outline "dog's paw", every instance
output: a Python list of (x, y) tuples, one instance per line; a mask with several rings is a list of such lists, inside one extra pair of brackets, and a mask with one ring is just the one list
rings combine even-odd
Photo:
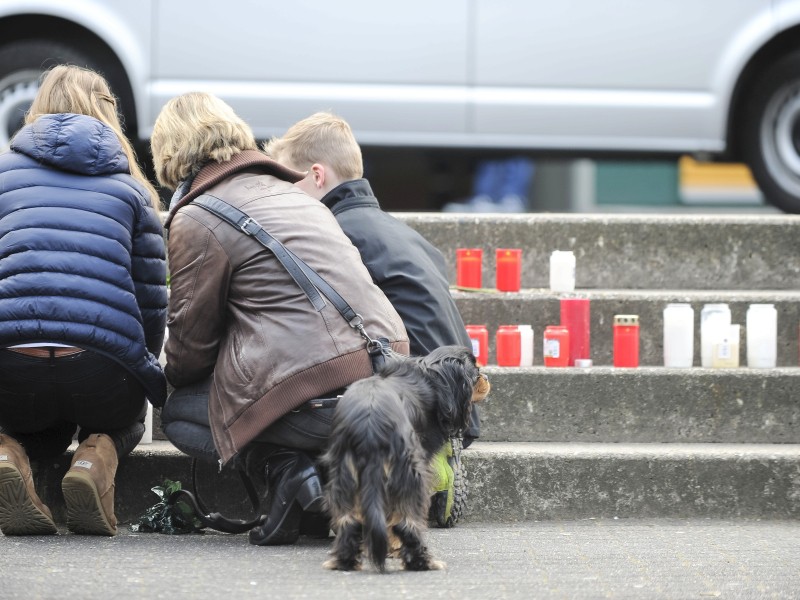
[(323, 568), (331, 570), (352, 571), (357, 571), (361, 570), (362, 566), (360, 562), (355, 562), (351, 564), (344, 564), (340, 562), (337, 558), (333, 558), (328, 560), (323, 563)]
[(405, 570), (410, 571), (444, 570), (447, 566), (444, 562), (430, 558), (426, 559), (418, 556), (417, 558), (405, 561), (404, 566)]

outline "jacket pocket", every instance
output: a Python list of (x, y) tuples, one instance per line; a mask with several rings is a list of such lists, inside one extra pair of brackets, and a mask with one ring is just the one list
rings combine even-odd
[(231, 350), (231, 363), (238, 376), (244, 381), (248, 382), (252, 381), (254, 375), (253, 370), (247, 362), (245, 346), (242, 342), (242, 338), (241, 334), (238, 330), (234, 330), (232, 337)]

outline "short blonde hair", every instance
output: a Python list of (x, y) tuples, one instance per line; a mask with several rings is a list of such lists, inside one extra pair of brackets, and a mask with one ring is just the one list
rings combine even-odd
[(351, 180), (363, 177), (363, 163), (361, 150), (348, 123), (343, 119), (329, 112), (318, 112), (292, 125), (282, 138), (273, 138), (264, 144), (264, 151), (275, 160), (301, 171), (307, 170), (315, 163), (323, 163), (332, 168), (342, 180)]
[(152, 206), (157, 209), (160, 207), (158, 194), (141, 169), (132, 146), (122, 131), (121, 120), (117, 110), (117, 101), (105, 79), (99, 74), (89, 69), (71, 65), (57, 65), (43, 73), (39, 89), (25, 117), (25, 123), (29, 124), (45, 115), (67, 113), (86, 115), (98, 119), (112, 129), (116, 134), (129, 163), (130, 175), (146, 188)]
[(224, 101), (208, 93), (192, 92), (172, 98), (162, 109), (154, 125), (151, 142), (156, 177), (161, 185), (173, 190), (184, 180), (195, 174), (208, 162), (225, 162), (244, 150), (257, 150), (257, 145), (251, 129)]

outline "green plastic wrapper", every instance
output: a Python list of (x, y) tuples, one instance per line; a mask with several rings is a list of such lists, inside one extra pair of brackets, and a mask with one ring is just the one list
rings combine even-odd
[(158, 503), (147, 509), (145, 513), (131, 526), (131, 532), (158, 533), (171, 535), (193, 533), (202, 533), (202, 525), (195, 515), (193, 509), (186, 503), (181, 500), (170, 506), (167, 501), (172, 493), (181, 489), (181, 483), (165, 480), (163, 486), (157, 486), (150, 489), (161, 499)]

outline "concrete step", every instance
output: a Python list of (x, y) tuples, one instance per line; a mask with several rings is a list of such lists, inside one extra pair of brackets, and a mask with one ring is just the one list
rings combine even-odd
[(486, 371), (492, 383), (492, 392), (481, 408), (481, 441), (540, 442), (652, 442), (787, 443), (800, 444), (800, 406), (797, 401), (800, 388), (800, 368), (757, 369), (669, 369), (662, 367), (647, 367), (636, 369), (616, 369), (612, 367), (594, 367), (590, 369), (514, 368), (488, 367)]
[(663, 311), (668, 303), (682, 302), (691, 304), (695, 312), (695, 365), (700, 366), (700, 313), (704, 304), (715, 303), (727, 303), (731, 308), (732, 323), (741, 323), (740, 364), (746, 366), (746, 312), (750, 304), (770, 303), (775, 305), (778, 315), (778, 332), (777, 365), (782, 366), (798, 366), (798, 326), (800, 322), (800, 291), (797, 290), (744, 291), (672, 290), (581, 290), (574, 294), (560, 294), (540, 289), (526, 289), (516, 293), (488, 292), (468, 292), (453, 290), (452, 294), (465, 323), (486, 325), (490, 334), (490, 364), (495, 364), (494, 337), (499, 325), (526, 323), (532, 325), (534, 330), (534, 365), (543, 365), (542, 348), (542, 334), (546, 326), (560, 324), (560, 298), (579, 296), (589, 298), (591, 303), (591, 357), (596, 365), (613, 365), (613, 315), (618, 314), (638, 314), (640, 318), (640, 365), (663, 366)]
[(494, 287), (494, 249), (499, 248), (523, 248), (522, 288), (549, 288), (549, 258), (552, 250), (572, 250), (576, 256), (576, 283), (581, 289), (687, 289), (800, 290), (800, 219), (789, 215), (704, 215), (546, 214), (478, 215), (443, 213), (395, 213), (396, 217), (408, 223), (441, 250), (449, 264), (451, 282), (455, 283), (455, 249), (461, 247), (475, 247), (484, 249), (483, 274), (484, 287)]
[[(800, 388), (800, 368), (752, 369), (742, 367), (737, 369), (670, 369), (662, 367), (641, 367), (637, 369), (618, 369), (611, 367), (594, 367), (590, 369), (530, 367), (526, 368), (490, 367), (485, 370), (492, 383), (492, 392), (481, 408), (481, 441), (538, 442), (649, 442), (800, 443), (800, 405), (797, 401)], [(154, 439), (165, 440), (160, 423), (160, 410), (154, 410)]]
[(648, 517), (697, 517), (796, 518), (800, 513), (800, 446), (773, 444), (633, 444), (477, 443), (464, 454), (471, 484), (467, 519), (482, 521), (513, 521), (517, 520)]
[[(462, 454), (469, 474), (469, 504), (464, 521), (485, 522), (556, 519), (659, 517), (761, 518), (768, 519), (797, 518), (800, 514), (800, 444), (682, 444), (476, 443)], [(128, 523), (135, 520), (160, 499), (149, 490), (169, 479), (190, 486), (190, 460), (164, 441), (141, 447), (120, 463), (116, 482), (116, 513), (121, 522)], [(218, 510), (227, 516), (245, 518), (253, 513), (237, 475), (227, 469), (218, 475), (214, 466), (204, 464), (197, 474), (201, 493), (210, 510)], [(36, 466), (36, 490), (53, 511), (56, 522), (63, 523), (66, 516), (59, 484), (69, 462), (68, 457)]]

